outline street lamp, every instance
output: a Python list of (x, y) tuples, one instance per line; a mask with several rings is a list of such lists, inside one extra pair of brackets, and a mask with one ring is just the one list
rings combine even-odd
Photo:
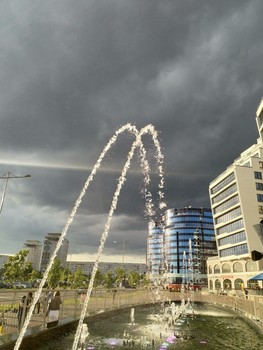
[(0, 214), (2, 211), (3, 207), (6, 193), (7, 187), (7, 186), (9, 179), (27, 178), (31, 177), (31, 175), (27, 174), (28, 175), (17, 176), (13, 174), (10, 172), (8, 172), (8, 173), (1, 176), (0, 179), (4, 179), (6, 180), (5, 183), (3, 192), (0, 205)]

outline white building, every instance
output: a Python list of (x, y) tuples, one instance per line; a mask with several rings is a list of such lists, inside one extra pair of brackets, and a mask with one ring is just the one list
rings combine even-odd
[[(45, 270), (54, 251), (61, 236), (61, 233), (48, 233), (45, 237), (44, 243), (43, 244), (43, 248), (41, 266), (41, 271), (45, 271)], [(57, 254), (57, 258), (61, 261), (61, 265), (64, 267), (67, 267), (67, 257), (68, 253), (69, 241), (65, 238), (62, 245), (59, 250)]]
[[(105, 262), (100, 262), (98, 268), (103, 274), (109, 271), (114, 272), (117, 268), (121, 268), (128, 272), (133, 271), (135, 271), (143, 275), (146, 271), (146, 264), (134, 263), (127, 263)], [(94, 262), (72, 261), (67, 261), (67, 265), (70, 271), (74, 272), (80, 267), (83, 272), (87, 275), (91, 274), (94, 266)]]
[(260, 238), (253, 227), (263, 219), (263, 98), (256, 113), (256, 120), (260, 137), (258, 138), (257, 143), (253, 145), (242, 153), (226, 170), (210, 183), (209, 190), (218, 253), (218, 257), (213, 257), (208, 259), (208, 286), (210, 290), (226, 289), (226, 290), (256, 287), (257, 282), (248, 279), (263, 271), (263, 260), (256, 261), (252, 261), (251, 257), (251, 253), (254, 249), (263, 253), (263, 246)]
[(26, 260), (31, 263), (34, 270), (40, 271), (41, 264), (42, 248), (42, 244), (40, 241), (36, 240), (28, 240), (24, 243), (25, 249), (29, 252)]
[(2, 268), (5, 262), (7, 262), (7, 261), (11, 255), (12, 256), (14, 255), (7, 254), (0, 254), (0, 269)]

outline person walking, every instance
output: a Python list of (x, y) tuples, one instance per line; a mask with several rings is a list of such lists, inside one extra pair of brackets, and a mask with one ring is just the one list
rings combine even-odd
[(23, 296), (20, 301), (19, 303), (18, 312), (18, 328), (20, 331), (23, 325), (32, 301), (32, 296), (33, 298), (32, 292), (27, 293), (29, 294)]
[(62, 303), (62, 302), (59, 291), (56, 291), (48, 306), (47, 315), (47, 328), (49, 328), (57, 325), (59, 320), (59, 314), (60, 306)]

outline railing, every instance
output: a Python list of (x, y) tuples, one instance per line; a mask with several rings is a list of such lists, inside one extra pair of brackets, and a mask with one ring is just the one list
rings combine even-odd
[[(93, 290), (88, 305), (87, 315), (93, 315), (101, 312), (150, 303), (164, 301), (180, 301), (183, 297), (185, 300), (189, 299), (194, 302), (207, 302), (226, 306), (241, 312), (247, 317), (253, 320), (262, 328), (263, 320), (263, 296), (249, 295), (247, 300), (243, 294), (227, 295), (222, 295), (205, 292), (195, 292), (187, 291), (183, 294), (178, 292), (160, 291), (152, 290), (123, 289), (119, 290)], [(9, 291), (0, 291), (0, 310), (1, 314), (0, 323), (0, 334), (3, 335), (0, 339), (0, 346), (7, 343), (12, 335), (18, 334), (18, 307), (22, 296), (27, 294), (27, 291)], [(59, 324), (65, 324), (79, 319), (83, 301), (83, 297), (80, 292), (73, 290), (61, 290), (62, 303), (59, 316)], [(29, 324), (30, 334), (38, 332), (46, 327), (46, 300), (44, 292), (35, 308), (34, 312)]]

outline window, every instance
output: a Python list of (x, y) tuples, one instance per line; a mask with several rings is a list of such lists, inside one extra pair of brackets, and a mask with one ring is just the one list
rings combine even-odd
[(259, 202), (263, 202), (263, 194), (257, 194), (257, 201)]
[(219, 265), (215, 265), (214, 268), (214, 274), (219, 274), (220, 273), (220, 269)]
[(224, 191), (219, 194), (213, 198), (212, 199), (212, 203), (215, 204), (223, 200), (232, 194), (237, 191), (237, 186), (238, 185), (234, 184), (228, 188)]
[(222, 269), (222, 273), (227, 273), (231, 272), (231, 268), (229, 264), (223, 264)]
[(241, 215), (241, 208), (239, 207), (221, 216), (216, 219), (215, 218), (215, 223), (217, 224), (230, 221), (231, 220)]
[(230, 224), (226, 225), (222, 227), (217, 230), (217, 235), (219, 235), (225, 233), (229, 233), (233, 231), (239, 230), (239, 229), (243, 228), (243, 220), (241, 219), (239, 220), (238, 220)]
[(260, 172), (255, 171), (254, 174), (255, 179), (262, 179), (262, 173)]
[(235, 264), (234, 262), (233, 268), (233, 272), (243, 272), (243, 267), (241, 263), (240, 262), (236, 262)]
[(217, 290), (221, 290), (221, 284), (220, 280), (217, 279), (215, 282), (215, 289)]
[(249, 260), (246, 264), (246, 271), (249, 272), (255, 271), (257, 270), (257, 266), (256, 262), (255, 262), (251, 260)]
[(256, 182), (256, 190), (261, 190), (262, 192), (263, 188), (263, 183), (260, 183)]
[(248, 249), (247, 244), (241, 244), (241, 245), (225, 249), (224, 249), (219, 252), (219, 256), (222, 257), (227, 257), (233, 255), (239, 255), (246, 254), (248, 253)]
[(262, 170), (263, 166), (263, 162), (261, 161), (259, 161), (259, 166)]
[(246, 240), (246, 236), (245, 231), (241, 231), (241, 232), (231, 235), (228, 236), (218, 240), (219, 247), (227, 244), (232, 244), (239, 243)]
[(221, 189), (225, 187), (230, 183), (235, 180), (235, 175), (236, 174), (232, 173), (229, 175), (215, 186), (211, 189), (211, 193), (214, 194), (221, 190)]
[(260, 206), (259, 204), (258, 209), (259, 214), (263, 214), (263, 206)]

